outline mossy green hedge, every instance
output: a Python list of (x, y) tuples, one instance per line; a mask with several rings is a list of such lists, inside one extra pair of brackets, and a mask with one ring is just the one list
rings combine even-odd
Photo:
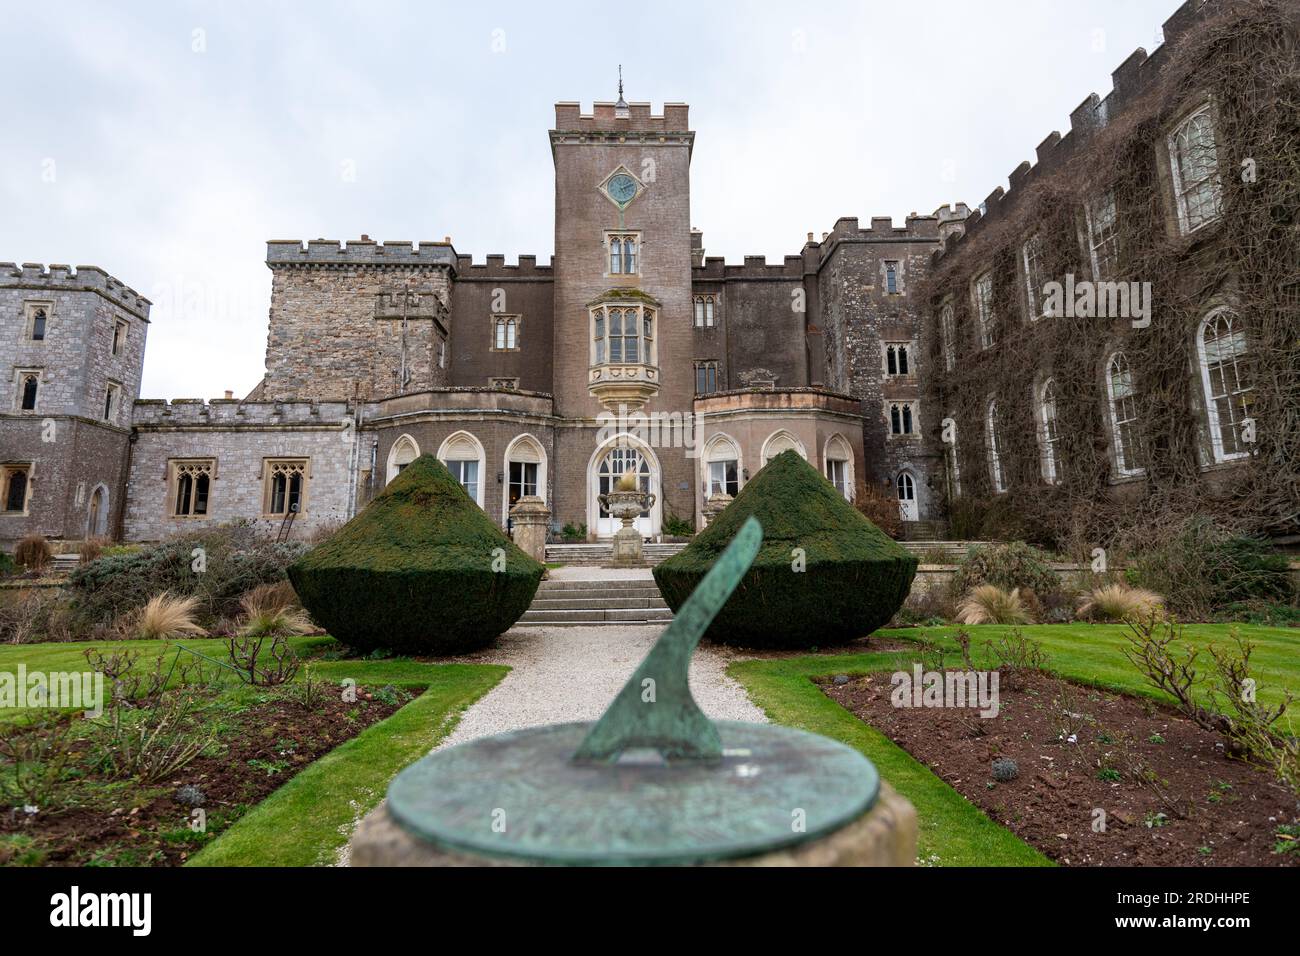
[(865, 636), (889, 621), (908, 595), (919, 561), (859, 513), (827, 480), (793, 450), (776, 457), (740, 490), (734, 501), (681, 552), (658, 565), (653, 572), (664, 599), (677, 611), (750, 515), (757, 517), (763, 527), (763, 542), (755, 561), (705, 635), (713, 641), (747, 647), (800, 648), (831, 645)]
[(341, 642), (361, 652), (382, 648), (410, 655), (446, 655), (482, 648), (510, 627), (528, 608), (545, 568), (515, 546), (433, 456), (425, 455), (412, 462), (355, 518), (289, 568), (288, 574), (302, 603), (320, 625)]

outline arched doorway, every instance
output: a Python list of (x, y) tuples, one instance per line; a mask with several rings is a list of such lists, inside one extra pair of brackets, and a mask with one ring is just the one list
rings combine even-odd
[(92, 493), (88, 506), (86, 528), (86, 537), (106, 537), (108, 533), (108, 520), (109, 504), (107, 488), (102, 484), (97, 486)]
[(919, 509), (917, 499), (915, 479), (910, 472), (904, 471), (899, 473), (896, 483), (900, 514), (903, 521), (919, 521)]
[(660, 533), (662, 514), (662, 500), (659, 463), (650, 448), (636, 439), (624, 435), (614, 438), (593, 455), (589, 475), (588, 527), (599, 538), (611, 538), (621, 525), (620, 521), (606, 513), (599, 503), (599, 496), (610, 492), (624, 473), (630, 471), (637, 475), (640, 490), (657, 495), (653, 506), (635, 520), (634, 525), (643, 536), (654, 537)]

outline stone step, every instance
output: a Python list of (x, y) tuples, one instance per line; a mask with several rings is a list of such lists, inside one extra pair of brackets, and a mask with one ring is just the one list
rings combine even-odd
[(589, 591), (599, 591), (603, 593), (623, 593), (644, 591), (659, 592), (652, 578), (640, 578), (638, 579), (597, 580), (547, 580), (540, 583), (538, 592)]
[(598, 593), (590, 593), (580, 597), (550, 598), (536, 597), (530, 606), (530, 610), (602, 609), (628, 609), (667, 608), (666, 604), (658, 594), (638, 598), (603, 596)]
[(622, 609), (594, 608), (555, 610), (537, 610), (530, 608), (519, 620), (519, 625), (559, 625), (582, 624), (635, 623), (666, 623), (672, 620), (672, 612), (666, 608)]

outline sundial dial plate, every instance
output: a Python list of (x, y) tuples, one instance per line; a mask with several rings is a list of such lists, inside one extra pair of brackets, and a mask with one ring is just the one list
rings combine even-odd
[(875, 803), (880, 781), (874, 766), (853, 749), (824, 737), (777, 725), (718, 722), (723, 754), (718, 759), (582, 764), (571, 759), (593, 724), (575, 723), (533, 728), (485, 738), (431, 755), (403, 771), (389, 788), (389, 809), (395, 820), (415, 835), (451, 850), (541, 863), (671, 865), (751, 856), (814, 839), (855, 820)]

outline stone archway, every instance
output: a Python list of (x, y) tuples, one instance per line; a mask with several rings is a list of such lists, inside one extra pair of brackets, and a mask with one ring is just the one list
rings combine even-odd
[(625, 433), (613, 437), (599, 447), (591, 457), (587, 472), (587, 521), (589, 533), (600, 539), (612, 538), (620, 523), (602, 511), (598, 496), (609, 491), (626, 470), (631, 470), (637, 473), (641, 490), (653, 493), (656, 497), (649, 511), (636, 519), (635, 526), (645, 537), (657, 537), (662, 531), (662, 471), (659, 461), (652, 448), (642, 440)]

